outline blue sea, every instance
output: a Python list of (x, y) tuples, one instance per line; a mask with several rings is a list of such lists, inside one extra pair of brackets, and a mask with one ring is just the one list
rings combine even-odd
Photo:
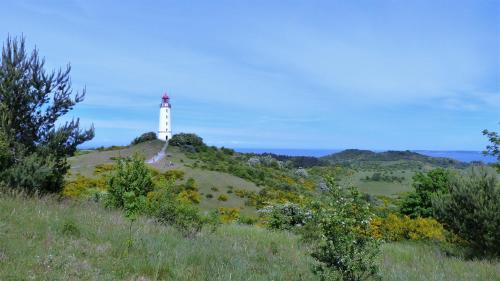
[[(421, 150), (415, 150), (414, 152), (433, 157), (443, 157), (452, 159), (464, 162), (481, 161), (485, 163), (492, 163), (497, 162), (496, 158), (491, 156), (487, 156), (483, 155), (481, 151), (443, 151)], [(324, 156), (342, 151), (341, 149), (270, 149), (248, 148), (237, 148), (236, 151), (244, 153), (272, 153), (281, 155), (296, 156), (310, 156), (319, 157)]]

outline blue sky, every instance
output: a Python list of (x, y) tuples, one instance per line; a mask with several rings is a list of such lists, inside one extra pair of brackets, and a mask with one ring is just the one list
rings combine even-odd
[(500, 111), (500, 1), (152, 1), (3, 1), (0, 13), (0, 36), (25, 34), (30, 47), (37, 46), (51, 69), (71, 63), (74, 89), (87, 88), (87, 98), (67, 117), (78, 116), (84, 126), (95, 125), (96, 136), (89, 146), (125, 144), (142, 132), (157, 130), (159, 101), (164, 90), (171, 94), (173, 132), (196, 132), (212, 145), (245, 148), (333, 148), (464, 150), (482, 150), (487, 143), (480, 131), (485, 128), (499, 129)]

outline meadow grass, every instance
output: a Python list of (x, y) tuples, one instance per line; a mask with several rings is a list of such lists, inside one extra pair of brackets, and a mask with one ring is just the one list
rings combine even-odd
[(294, 235), (282, 232), (271, 232), (261, 228), (232, 225), (223, 226), (213, 233), (207, 229), (202, 231), (199, 236), (192, 239), (185, 238), (174, 229), (157, 224), (145, 218), (139, 219), (133, 226), (134, 245), (128, 251), (126, 245), (129, 224), (119, 211), (107, 210), (97, 204), (89, 202), (81, 203), (68, 201), (58, 202), (52, 198), (37, 199), (6, 196), (0, 197), (0, 280), (315, 280), (310, 270), (311, 260), (300, 247), (298, 240)]
[(382, 254), (381, 267), (383, 280), (402, 281), (416, 281), (425, 280), (429, 281), (454, 280), (486, 280), (496, 281), (500, 280), (500, 263), (491, 261), (482, 260), (464, 260), (460, 258), (447, 256), (442, 252), (438, 246), (429, 244), (414, 242), (402, 242), (398, 243), (390, 243), (382, 245)]
[[(194, 280), (318, 280), (311, 272), (313, 261), (308, 255), (306, 249), (295, 235), (284, 232), (273, 232), (253, 226), (225, 225), (213, 232), (206, 228), (195, 238), (187, 239), (174, 229), (157, 224), (146, 218), (140, 218), (133, 226), (134, 245), (128, 250), (126, 246), (129, 224), (120, 211), (105, 209), (95, 202), (60, 201), (52, 197), (36, 198), (26, 198), (22, 196), (0, 194), (0, 280)], [(380, 261), (383, 280), (450, 280), (499, 280), (500, 266), (499, 262), (477, 261), (467, 261), (443, 255), (437, 246), (430, 244), (404, 242), (383, 245)]]

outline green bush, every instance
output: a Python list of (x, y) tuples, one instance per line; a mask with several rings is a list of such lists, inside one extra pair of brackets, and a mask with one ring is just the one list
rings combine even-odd
[(194, 152), (199, 151), (204, 149), (206, 145), (204, 144), (203, 139), (195, 134), (189, 133), (178, 133), (180, 134), (175, 134), (169, 142), (170, 145), (179, 147), (186, 151), (190, 152)]
[(317, 239), (313, 244), (312, 255), (318, 263), (313, 271), (320, 276), (322, 280), (342, 280), (349, 281), (378, 279), (378, 267), (377, 263), (379, 250), (379, 244), (378, 240), (367, 235), (372, 217), (368, 203), (362, 199), (358, 191), (354, 187), (344, 190), (335, 184), (334, 180), (330, 178), (327, 182), (330, 191), (324, 193), (325, 201), (313, 204), (314, 214), (307, 224), (310, 231), (314, 232)]
[(436, 211), (437, 218), (456, 234), (460, 237), (464, 239), (469, 243), (472, 255), (488, 257), (500, 257), (500, 190), (497, 186), (497, 175), (490, 173), (486, 168), (475, 168), (469, 174), (455, 178), (451, 186), (449, 193), (443, 194), (438, 194), (433, 200), (433, 205)]
[(286, 203), (282, 204), (276, 204), (267, 206), (259, 210), (259, 214), (262, 216), (268, 227), (272, 229), (283, 230), (292, 230), (297, 227), (303, 226), (312, 218), (311, 215), (312, 215), (311, 211), (297, 204), (291, 203)]
[(61, 229), (61, 233), (64, 235), (80, 237), (80, 230), (77, 225), (73, 220), (67, 220), (62, 224)]
[(172, 170), (168, 170), (163, 173), (163, 176), (168, 179), (181, 180), (184, 178), (185, 172), (181, 170), (177, 170), (173, 169)]
[(173, 226), (179, 230), (185, 237), (193, 237), (199, 232), (205, 223), (204, 218), (200, 215), (197, 207), (190, 204), (181, 203), (177, 200), (175, 192), (173, 192), (174, 186), (173, 182), (172, 181), (164, 183), (165, 185), (148, 194), (147, 206), (146, 210), (148, 215), (155, 218), (158, 222)]
[(61, 163), (56, 159), (52, 157), (45, 157), (36, 153), (33, 153), (21, 159), (4, 171), (0, 171), (0, 178), (4, 181), (6, 185), (15, 188), (22, 189), (30, 193), (58, 192), (63, 188), (64, 176), (66, 169), (66, 164), (61, 165)]
[(107, 205), (120, 208), (124, 208), (126, 199), (130, 200), (131, 197), (145, 197), (148, 192), (152, 191), (154, 186), (150, 169), (146, 165), (143, 158), (136, 154), (134, 156), (120, 159), (117, 161), (116, 166), (108, 182), (108, 190), (109, 194), (107, 202)]
[(220, 201), (224, 201), (224, 202), (228, 200), (228, 196), (224, 194), (222, 194), (218, 196), (218, 200)]
[(152, 132), (147, 132), (136, 138), (131, 142), (131, 145), (134, 145), (145, 142), (155, 140), (157, 139), (157, 137), (156, 133)]
[(415, 192), (411, 192), (404, 198), (400, 208), (400, 212), (405, 215), (408, 215), (413, 218), (420, 217), (429, 217), (433, 216), (433, 210), (431, 198), (436, 194), (445, 193), (449, 192), (452, 175), (450, 171), (442, 168), (438, 168), (425, 173), (417, 172), (413, 178), (413, 187), (415, 188)]

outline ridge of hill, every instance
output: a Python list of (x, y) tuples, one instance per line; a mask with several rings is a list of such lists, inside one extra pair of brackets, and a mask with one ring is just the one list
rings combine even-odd
[(427, 156), (419, 153), (407, 150), (405, 151), (395, 151), (391, 150), (382, 152), (376, 152), (368, 150), (352, 149), (348, 149), (340, 152), (321, 157), (320, 159), (328, 162), (332, 164), (362, 165), (371, 162), (386, 162), (409, 161), (441, 167), (446, 167), (463, 168), (469, 165), (466, 163), (448, 158)]

